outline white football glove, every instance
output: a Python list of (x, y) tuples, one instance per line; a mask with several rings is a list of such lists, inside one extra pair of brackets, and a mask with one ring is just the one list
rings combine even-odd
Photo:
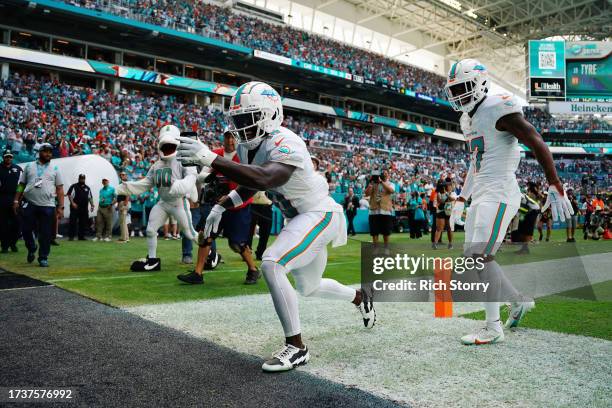
[(177, 158), (183, 165), (194, 164), (211, 167), (210, 166), (217, 156), (218, 155), (210, 150), (208, 146), (204, 144), (199, 140), (186, 137), (179, 137), (180, 143), (177, 153)]
[(571, 217), (574, 213), (571, 203), (567, 197), (565, 184), (563, 187), (563, 192), (560, 192), (556, 186), (552, 185), (549, 188), (547, 198), (540, 212), (546, 211), (551, 206), (552, 218), (553, 222), (557, 220), (562, 222)]
[(451, 231), (454, 231), (455, 225), (461, 219), (465, 205), (465, 202), (463, 201), (456, 200), (453, 205), (453, 206), (450, 217), (449, 218), (449, 223)]
[(211, 234), (216, 234), (219, 229), (219, 225), (221, 221), (223, 212), (227, 210), (219, 204), (216, 204), (211, 210), (206, 220), (204, 229), (203, 234), (205, 239), (211, 236)]

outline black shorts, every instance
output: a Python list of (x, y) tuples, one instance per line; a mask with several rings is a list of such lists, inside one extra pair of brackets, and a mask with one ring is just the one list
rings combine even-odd
[(238, 210), (228, 210), (223, 213), (220, 225), (220, 231), (222, 230), (223, 237), (227, 238), (230, 244), (242, 245), (248, 243), (251, 220), (251, 207), (248, 205)]
[(369, 215), (369, 221), (370, 235), (382, 235), (386, 236), (391, 234), (393, 227), (393, 216), (391, 215), (373, 214), (375, 215)]
[(448, 221), (450, 218), (451, 217), (444, 212), (436, 212), (436, 219), (444, 219)]
[(533, 234), (539, 212), (539, 211), (535, 210), (534, 212), (533, 210), (526, 213), (524, 217), (519, 223), (518, 230), (520, 235), (525, 236), (533, 236)]

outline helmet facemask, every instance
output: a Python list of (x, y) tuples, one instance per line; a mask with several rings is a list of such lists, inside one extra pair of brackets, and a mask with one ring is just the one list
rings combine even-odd
[(253, 110), (246, 112), (239, 111), (237, 112), (231, 112), (227, 115), (229, 123), (229, 130), (234, 136), (239, 144), (243, 145), (250, 150), (258, 146), (261, 140), (267, 134), (270, 121), (276, 117), (270, 109)]

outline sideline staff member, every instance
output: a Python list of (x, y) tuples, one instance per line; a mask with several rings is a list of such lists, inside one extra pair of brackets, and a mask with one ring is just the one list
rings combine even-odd
[(19, 219), (13, 210), (13, 202), (22, 171), (21, 167), (13, 164), (13, 155), (10, 150), (6, 150), (3, 155), (3, 161), (0, 167), (0, 240), (2, 253), (7, 253), (10, 246), (13, 253), (18, 251), (16, 244), (18, 239), (19, 223)]
[[(23, 237), (28, 251), (27, 260), (30, 264), (35, 258), (37, 248), (35, 241), (34, 234), (38, 235), (38, 262), (41, 267), (47, 267), (52, 235), (53, 218), (63, 216), (64, 200), (63, 182), (56, 166), (50, 166), (53, 147), (50, 143), (45, 143), (40, 146), (39, 159), (35, 162), (27, 164), (21, 176), (14, 202), (14, 209), (17, 213), (20, 203), (23, 216)], [(25, 200), (21, 204), (22, 196)]]
[(70, 213), (69, 236), (69, 240), (72, 241), (77, 231), (77, 225), (78, 227), (78, 240), (85, 240), (85, 235), (89, 222), (89, 218), (88, 203), (92, 213), (94, 209), (93, 197), (90, 188), (85, 183), (86, 178), (85, 174), (79, 174), (78, 182), (71, 185), (67, 193), (70, 203)]

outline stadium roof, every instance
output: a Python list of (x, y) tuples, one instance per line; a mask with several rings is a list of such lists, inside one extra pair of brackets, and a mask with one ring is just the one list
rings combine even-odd
[[(290, 14), (294, 3), (313, 9), (312, 16), (320, 17), (324, 14), (334, 16), (333, 24), (339, 19), (384, 35), (390, 44), (377, 49), (388, 56), (398, 58), (426, 50), (445, 58), (444, 71), (448, 68), (450, 61), (470, 57), (479, 59), (487, 65), (495, 81), (501, 85), (524, 96), (525, 76), (525, 45), (528, 40), (560, 36), (572, 39), (585, 39), (602, 40), (610, 37), (612, 30), (612, 7), (608, 0), (436, 0), (429, 1), (409, 0), (265, 0), (265, 7), (270, 8), (271, 3), (278, 3), (277, 10)], [(404, 45), (399, 52), (389, 52), (393, 41), (399, 41)], [(337, 38), (336, 30), (333, 26), (327, 33)], [(351, 42), (355, 43), (354, 28)], [(263, 2), (255, 0), (256, 5)]]

